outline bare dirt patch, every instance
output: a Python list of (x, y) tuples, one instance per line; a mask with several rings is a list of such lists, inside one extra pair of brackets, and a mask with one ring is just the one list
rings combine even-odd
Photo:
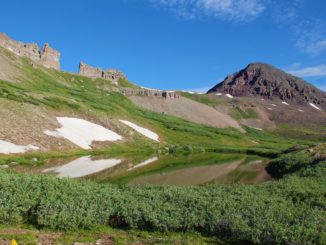
[[(3, 80), (12, 82), (16, 82), (17, 80), (16, 78), (22, 75), (20, 71), (15, 67), (14, 63), (17, 63), (17, 60), (14, 62), (7, 57), (4, 53), (5, 52), (4, 48), (0, 48), (0, 68), (1, 66), (0, 73), (0, 79)], [(7, 52), (9, 52), (8, 50)]]
[(155, 97), (135, 96), (131, 96), (130, 99), (137, 105), (141, 107), (153, 111), (173, 115), (195, 123), (197, 123), (211, 126), (221, 128), (233, 127), (243, 132), (243, 130), (240, 126), (237, 121), (233, 119), (228, 115), (218, 111), (208, 106), (184, 97), (180, 96), (180, 99), (168, 99)]

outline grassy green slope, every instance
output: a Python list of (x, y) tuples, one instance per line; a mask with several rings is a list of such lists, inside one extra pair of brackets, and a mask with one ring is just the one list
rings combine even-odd
[[(252, 133), (243, 134), (233, 129), (221, 129), (195, 124), (172, 116), (146, 111), (141, 109), (136, 106), (126, 97), (117, 92), (117, 87), (109, 82), (101, 79), (94, 80), (74, 74), (46, 69), (42, 66), (32, 67), (28, 59), (15, 56), (8, 51), (0, 48), (0, 55), (5, 55), (14, 61), (17, 67), (23, 73), (16, 80), (20, 82), (15, 83), (4, 81), (0, 81), (0, 97), (4, 98), (13, 103), (29, 103), (45, 109), (53, 110), (67, 114), (72, 113), (91, 115), (96, 118), (100, 118), (104, 115), (110, 118), (122, 119), (126, 119), (134, 121), (157, 132), (160, 136), (163, 143), (187, 145), (209, 148), (215, 148), (231, 146), (234, 147), (251, 147), (257, 145), (253, 141)], [(258, 141), (265, 142), (269, 144), (272, 143), (267, 138), (261, 137)], [(294, 143), (290, 140), (282, 140), (287, 142), (286, 147)], [(126, 85), (130, 84), (125, 82)]]
[[(39, 229), (70, 230), (81, 233), (80, 229), (90, 231), (89, 236), (95, 237), (99, 229), (103, 229), (115, 236), (121, 231), (112, 230), (108, 227), (164, 232), (168, 231), (189, 232), (198, 232), (207, 235), (251, 243), (294, 244), (325, 244), (325, 161), (318, 149), (295, 151), (284, 156), (280, 156), (283, 150), (295, 144), (310, 145), (310, 142), (283, 138), (272, 133), (246, 128), (245, 135), (233, 129), (220, 129), (196, 124), (174, 117), (139, 109), (126, 97), (117, 92), (117, 87), (104, 80), (93, 80), (73, 74), (49, 70), (39, 66), (35, 68), (31, 66), (29, 60), (12, 55), (10, 52), (0, 49), (0, 54), (12, 59), (21, 73), (15, 82), (0, 81), (0, 97), (15, 105), (32, 104), (39, 108), (65, 114), (91, 115), (99, 120), (103, 117), (132, 120), (157, 132), (162, 137), (162, 143), (157, 145), (136, 136), (130, 141), (123, 144), (114, 144), (109, 149), (95, 150), (93, 155), (104, 151), (119, 152), (147, 150), (174, 153), (189, 151), (199, 151), (256, 154), (272, 157), (279, 157), (270, 166), (270, 170), (279, 180), (255, 186), (233, 185), (213, 185), (183, 188), (175, 187), (131, 187), (72, 180), (60, 180), (53, 177), (18, 174), (0, 169), (0, 223), (14, 226), (22, 224), (31, 225)], [(5, 164), (15, 161), (29, 165), (35, 157), (41, 158), (87, 154), (78, 150), (73, 152), (29, 153), (23, 156), (8, 156), (0, 158), (0, 164)], [(204, 242), (205, 238), (194, 236), (195, 242)], [(122, 236), (134, 239), (129, 230)], [(156, 233), (145, 233), (144, 236), (152, 236)], [(205, 163), (210, 164), (210, 159)]]

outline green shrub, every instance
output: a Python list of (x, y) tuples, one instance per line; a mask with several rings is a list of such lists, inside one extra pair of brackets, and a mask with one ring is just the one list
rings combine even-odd
[(294, 244), (323, 244), (325, 240), (325, 212), (323, 208), (325, 204), (325, 179), (306, 177), (292, 176), (281, 181), (271, 182), (257, 186), (233, 185), (229, 186), (221, 185), (213, 185), (198, 187), (131, 187), (111, 185), (103, 185), (90, 182), (29, 175), (22, 175), (0, 171), (0, 217), (1, 223), (19, 223), (23, 221), (41, 227), (64, 230), (87, 229), (101, 225), (105, 225), (154, 231), (199, 231), (205, 234), (235, 238), (239, 240), (255, 243)]
[(305, 168), (314, 163), (314, 159), (312, 155), (310, 153), (303, 151), (300, 152), (297, 152), (283, 155), (278, 158), (274, 160), (268, 165), (267, 170), (274, 178), (282, 178), (284, 175), (293, 173), (303, 168)]

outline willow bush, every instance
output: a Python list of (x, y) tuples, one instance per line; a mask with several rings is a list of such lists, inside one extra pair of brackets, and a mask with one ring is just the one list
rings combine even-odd
[[(100, 184), (87, 181), (79, 181), (67, 179), (57, 179), (49, 176), (23, 175), (4, 171), (0, 171), (0, 217), (1, 223), (29, 223), (41, 228), (47, 228), (64, 230), (85, 229), (90, 229), (100, 225), (107, 225), (126, 229), (131, 228), (152, 231), (180, 231), (185, 232), (198, 231), (208, 235), (232, 238), (241, 241), (254, 243), (303, 244), (326, 244), (325, 234), (326, 180), (326, 162), (322, 161), (313, 165), (308, 164), (305, 169), (301, 168), (282, 179), (259, 185), (211, 185), (196, 187), (149, 186), (145, 187), (131, 187), (114, 185)], [(294, 162), (288, 163), (293, 166)]]

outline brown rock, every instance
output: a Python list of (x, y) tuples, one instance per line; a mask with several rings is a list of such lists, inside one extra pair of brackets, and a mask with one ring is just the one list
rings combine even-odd
[(234, 96), (242, 97), (243, 96), (249, 97), (260, 96), (267, 99), (280, 99), (291, 103), (304, 104), (311, 102), (326, 109), (326, 93), (301, 79), (292, 75), (285, 73), (285, 72), (270, 65), (261, 63), (254, 63), (248, 65), (246, 68), (226, 77), (222, 82), (218, 84), (208, 91), (208, 93), (228, 93)]
[(78, 74), (80, 74), (80, 75), (92, 78), (100, 78), (113, 82), (114, 84), (118, 84), (119, 80), (122, 79), (126, 79), (127, 81), (127, 78), (122, 72), (115, 69), (110, 69), (104, 70), (90, 66), (85, 63), (81, 61), (79, 65), (79, 70)]
[(59, 64), (60, 57), (60, 53), (54, 49), (50, 47), (48, 43), (46, 43), (40, 53), (40, 61), (44, 66), (48, 68), (52, 68), (58, 70), (60, 70), (60, 62)]
[(30, 59), (34, 62), (41, 64), (48, 68), (52, 68), (58, 70), (60, 70), (60, 53), (49, 46), (49, 44), (45, 44), (43, 48), (41, 50), (40, 47), (35, 43), (25, 43), (13, 40), (5, 34), (4, 33), (0, 33), (0, 46), (1, 46), (16, 54), (17, 55), (26, 57)]

